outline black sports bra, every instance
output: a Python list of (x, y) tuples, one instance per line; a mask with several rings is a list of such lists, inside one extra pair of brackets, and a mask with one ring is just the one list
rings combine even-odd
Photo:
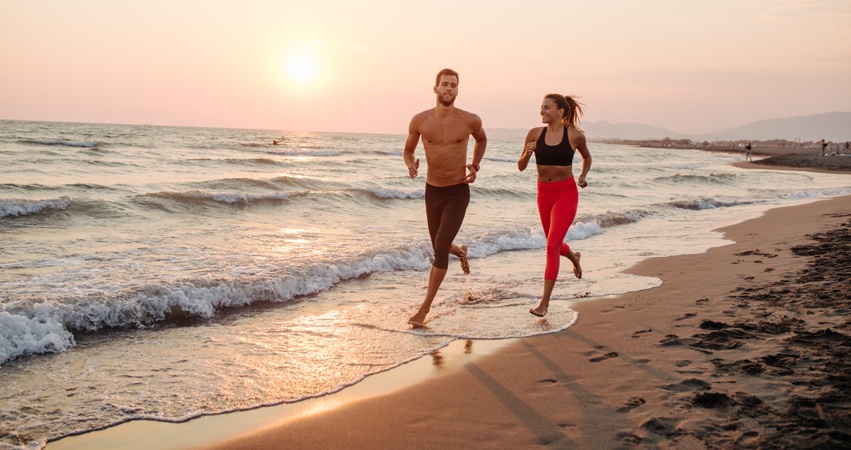
[(564, 126), (564, 134), (560, 143), (555, 146), (550, 146), (545, 143), (546, 132), (546, 128), (544, 128), (538, 140), (534, 151), (537, 165), (556, 166), (572, 166), (574, 151), (569, 142), (568, 133), (568, 128)]

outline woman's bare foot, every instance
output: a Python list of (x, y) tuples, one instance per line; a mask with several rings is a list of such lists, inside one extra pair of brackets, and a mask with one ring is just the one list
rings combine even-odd
[(574, 257), (567, 257), (573, 264), (573, 271), (577, 279), (582, 279), (582, 269), (580, 263), (581, 252), (572, 252)]
[(548, 308), (546, 307), (539, 306), (537, 307), (529, 310), (530, 313), (538, 317), (544, 317), (547, 313)]

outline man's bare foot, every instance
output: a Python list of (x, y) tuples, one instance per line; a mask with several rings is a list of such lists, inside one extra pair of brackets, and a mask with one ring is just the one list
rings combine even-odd
[(411, 325), (415, 328), (424, 328), (425, 326), (425, 316), (422, 317), (418, 314), (408, 319), (407, 323)]
[(456, 255), (459, 259), (462, 269), (465, 274), (469, 275), (470, 273), (469, 263), (467, 257), (467, 251), (468, 247), (466, 245), (462, 245), (458, 248), (460, 248), (459, 254)]
[(430, 309), (424, 309), (422, 306), (414, 315), (410, 317), (407, 323), (415, 327), (425, 327), (426, 317)]
[(538, 317), (544, 317), (547, 313), (548, 308), (539, 306), (537, 308), (531, 309), (528, 311), (532, 314)]

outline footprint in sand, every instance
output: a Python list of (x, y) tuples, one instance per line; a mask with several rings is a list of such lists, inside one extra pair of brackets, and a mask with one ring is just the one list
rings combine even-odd
[(670, 436), (678, 427), (680, 420), (676, 418), (654, 417), (642, 424), (640, 427), (654, 434), (662, 436)]
[(549, 379), (545, 379), (539, 380), (536, 382), (539, 384), (556, 384), (558, 381), (555, 379), (547, 378)]
[(696, 395), (692, 400), (692, 404), (701, 407), (709, 409), (727, 407), (732, 403), (732, 399), (727, 395), (723, 393), (713, 392), (707, 392)]
[(639, 336), (640, 334), (652, 332), (652, 329), (647, 329), (643, 330), (640, 330), (633, 333), (632, 338), (638, 338), (641, 336)]
[(639, 445), (642, 441), (641, 437), (634, 434), (630, 433), (621, 432), (616, 435), (616, 439), (626, 444), (633, 445)]
[(711, 389), (710, 383), (704, 381), (696, 378), (690, 378), (692, 379), (687, 379), (678, 383), (665, 386), (661, 388), (669, 391), (682, 392), (690, 392), (707, 391)]
[(621, 407), (616, 411), (619, 413), (626, 413), (647, 403), (643, 398), (637, 397), (632, 397)]
[(611, 352), (599, 357), (592, 358), (588, 361), (593, 362), (598, 362), (603, 361), (607, 359), (618, 357), (620, 355), (616, 352)]

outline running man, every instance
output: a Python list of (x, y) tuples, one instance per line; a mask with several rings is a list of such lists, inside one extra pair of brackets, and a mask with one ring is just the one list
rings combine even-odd
[[(470, 198), (469, 183), (474, 183), (488, 141), (480, 118), (476, 115), (455, 107), (454, 102), (458, 92), (459, 74), (451, 69), (443, 69), (437, 75), (433, 90), (436, 95), (436, 106), (413, 116), (403, 152), (403, 158), (412, 179), (418, 176), (419, 160), (413, 155), (421, 137), (428, 165), (425, 190), (425, 202), (428, 228), (434, 251), (434, 260), (431, 268), (426, 296), (417, 313), (409, 319), (408, 323), (416, 327), (424, 326), (426, 316), (447, 272), (449, 253), (458, 256), (465, 275), (470, 273), (467, 258), (467, 247), (455, 245), (453, 241), (461, 227)], [(468, 142), (471, 134), (475, 141), (474, 152), (471, 164), (466, 164)]]

